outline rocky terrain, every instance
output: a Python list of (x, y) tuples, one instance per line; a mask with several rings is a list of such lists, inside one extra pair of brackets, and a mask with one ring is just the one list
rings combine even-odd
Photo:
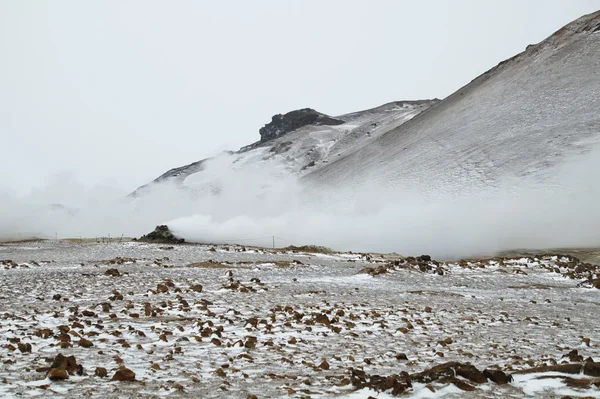
[(305, 126), (310, 125), (314, 126), (329, 125), (340, 125), (345, 123), (345, 120), (335, 119), (311, 109), (307, 108), (289, 112), (284, 115), (280, 114), (277, 114), (272, 117), (272, 121), (259, 130), (261, 138), (260, 143), (262, 143), (276, 139), (288, 133)]
[(600, 295), (600, 267), (569, 255), (545, 254), (441, 262), (426, 255), (405, 258), (398, 255), (339, 253), (312, 246), (270, 250), (238, 246), (170, 245), (136, 242), (108, 243), (79, 243), (64, 241), (37, 241), (0, 245), (0, 397), (101, 397), (310, 398), (425, 397), (448, 398), (598, 397), (600, 393), (600, 323), (597, 317)]

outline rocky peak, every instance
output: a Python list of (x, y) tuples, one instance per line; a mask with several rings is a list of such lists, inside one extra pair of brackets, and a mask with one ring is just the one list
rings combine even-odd
[(287, 112), (285, 115), (279, 114), (274, 115), (271, 122), (267, 124), (259, 130), (261, 137), (260, 143), (263, 143), (280, 137), (290, 132), (307, 125), (336, 125), (343, 124), (344, 121), (336, 119), (324, 114), (318, 112), (313, 109), (307, 108)]

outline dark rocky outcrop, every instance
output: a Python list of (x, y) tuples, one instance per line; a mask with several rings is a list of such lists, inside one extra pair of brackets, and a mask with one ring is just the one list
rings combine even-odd
[(276, 139), (290, 132), (307, 125), (339, 125), (346, 122), (343, 121), (318, 112), (313, 109), (307, 108), (296, 110), (283, 114), (277, 114), (272, 117), (272, 121), (264, 126), (259, 131), (261, 138), (260, 142), (262, 143)]
[(154, 231), (146, 235), (142, 236), (139, 240), (140, 241), (157, 243), (161, 243), (180, 244), (185, 242), (185, 240), (177, 237), (172, 233), (167, 225), (160, 225), (156, 227)]

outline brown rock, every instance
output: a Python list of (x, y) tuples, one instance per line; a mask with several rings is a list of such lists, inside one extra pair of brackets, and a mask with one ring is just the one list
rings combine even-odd
[(455, 386), (464, 391), (475, 391), (476, 389), (476, 387), (462, 380), (458, 379), (453, 379), (452, 382)]
[(244, 344), (245, 348), (252, 349), (256, 347), (257, 341), (257, 337), (252, 336), (248, 336), (246, 339), (246, 341)]
[(203, 286), (199, 284), (194, 284), (189, 287), (190, 290), (196, 292), (202, 292)]
[(513, 380), (512, 376), (508, 375), (502, 371), (501, 370), (485, 369), (483, 372), (484, 376), (486, 377), (495, 383), (499, 385), (502, 385), (507, 384)]
[(84, 338), (81, 338), (79, 342), (79, 346), (81, 346), (85, 348), (89, 348), (93, 346), (94, 346), (92, 342)]
[(119, 368), (119, 369), (113, 376), (110, 381), (134, 381), (135, 379), (135, 373), (131, 370), (123, 366)]
[(70, 331), (70, 327), (67, 325), (61, 325), (57, 327), (61, 334), (65, 334), (69, 332)]
[(532, 373), (555, 372), (559, 372), (567, 374), (579, 374), (582, 370), (584, 366), (582, 364), (574, 363), (569, 364), (561, 364), (549, 366), (542, 366), (516, 371), (512, 374), (528, 374)]
[(53, 381), (64, 380), (69, 378), (67, 371), (63, 369), (52, 368), (48, 373), (47, 377), (51, 380)]
[(477, 383), (483, 383), (487, 382), (487, 377), (480, 371), (475, 367), (471, 365), (462, 365), (455, 370), (457, 375), (467, 379), (472, 382)]
[(596, 377), (600, 377), (600, 362), (586, 362), (584, 365), (583, 369), (583, 373), (588, 376)]
[(106, 270), (104, 274), (108, 276), (116, 277), (120, 277), (121, 275), (121, 273), (116, 268), (112, 268), (107, 270)]
[(107, 377), (108, 373), (107, 374), (107, 369), (103, 367), (97, 367), (95, 371), (95, 376), (97, 376), (101, 378), (103, 378)]
[(18, 348), (20, 352), (25, 353), (31, 353), (32, 349), (32, 347), (30, 343), (18, 343)]
[(157, 290), (155, 290), (159, 293), (168, 293), (169, 291), (168, 287), (164, 284), (157, 284)]
[(222, 378), (226, 377), (227, 375), (225, 371), (221, 368), (218, 368), (215, 372), (217, 376), (221, 377)]
[(50, 368), (51, 369), (65, 370), (70, 374), (74, 374), (83, 375), (83, 369), (81, 365), (78, 365), (75, 356), (71, 356), (67, 357), (59, 353), (54, 359)]
[(323, 360), (319, 366), (320, 369), (324, 370), (328, 370), (330, 369), (330, 365), (329, 364), (326, 360), (327, 359), (323, 359)]
[(41, 338), (46, 339), (52, 335), (53, 335), (53, 331), (47, 328), (43, 328), (45, 329), (39, 329), (34, 332), (34, 335)]
[(146, 302), (144, 305), (144, 308), (145, 316), (151, 316), (152, 314), (152, 307), (150, 303)]
[(323, 314), (322, 314), (315, 316), (314, 322), (317, 323), (323, 324), (327, 326), (331, 325), (330, 324), (330, 321), (327, 315)]

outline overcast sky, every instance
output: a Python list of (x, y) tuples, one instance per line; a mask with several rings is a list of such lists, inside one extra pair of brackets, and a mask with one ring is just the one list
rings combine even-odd
[(258, 130), (275, 114), (309, 106), (332, 116), (377, 106), (390, 101), (445, 97), (501, 61), (546, 38), (568, 22), (600, 8), (599, 0), (427, 1), (233, 1), (40, 1), (2, 0), (0, 6), (0, 187), (18, 194), (71, 174), (90, 186), (110, 182), (130, 191), (168, 170), (229, 149), (235, 150), (259, 139)]

